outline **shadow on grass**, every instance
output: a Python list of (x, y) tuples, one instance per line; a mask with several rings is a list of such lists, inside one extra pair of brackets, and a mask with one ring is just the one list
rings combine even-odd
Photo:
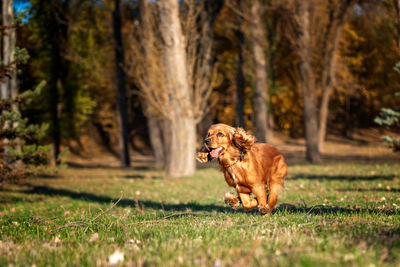
[(104, 169), (117, 170), (121, 170), (126, 169), (126, 170), (130, 169), (138, 171), (143, 170), (153, 170), (155, 169), (154, 164), (150, 161), (143, 161), (139, 162), (142, 163), (139, 165), (130, 167), (112, 166), (105, 164), (93, 164), (87, 163), (89, 164), (83, 164), (72, 162), (67, 162), (68, 167), (76, 169)]
[(378, 192), (395, 193), (400, 193), (400, 188), (367, 188), (369, 189), (361, 188), (348, 188), (346, 189), (337, 189), (337, 191), (342, 192)]
[(326, 174), (322, 175), (308, 174), (298, 174), (293, 176), (289, 176), (288, 179), (293, 180), (299, 179), (314, 180), (333, 180), (348, 181), (365, 180), (363, 181), (380, 180), (392, 180), (397, 176), (393, 175), (330, 175)]
[[(157, 202), (156, 201), (127, 199), (123, 198), (118, 204), (118, 206), (123, 207), (129, 207), (136, 208), (137, 204), (142, 205), (146, 208), (156, 209), (168, 211), (185, 211), (189, 209), (193, 211), (206, 211), (229, 212), (233, 211), (230, 208), (222, 206), (211, 204), (205, 204), (205, 205), (192, 202), (185, 204), (181, 203), (177, 204)], [(81, 200), (103, 204), (111, 203), (111, 202), (115, 203), (118, 199), (105, 196), (97, 195), (91, 193), (81, 192), (75, 192), (70, 190), (62, 189), (58, 189), (45, 186), (31, 186), (31, 189), (25, 190), (21, 193), (30, 194), (34, 194), (50, 196), (59, 196), (68, 197), (72, 199)]]
[[(321, 155), (322, 159), (322, 163), (317, 165), (338, 164), (383, 164), (397, 165), (399, 161), (398, 156), (394, 154), (384, 155), (362, 156), (364, 155), (330, 155), (325, 154)], [(284, 155), (287, 161), (290, 166), (297, 166), (310, 165), (311, 163), (306, 161), (306, 155), (305, 151), (290, 151), (283, 149), (280, 150)]]
[[(74, 177), (86, 179), (107, 178), (120, 178), (136, 180), (150, 179), (154, 180), (164, 178), (160, 175), (146, 175), (134, 173), (135, 174), (115, 174), (111, 175), (106, 173), (107, 174), (83, 174), (78, 176), (74, 174)], [(58, 175), (47, 175), (41, 174), (40, 177), (42, 179), (57, 179), (61, 177)]]
[[(165, 203), (146, 200), (132, 200), (122, 198), (118, 204), (121, 207), (129, 207), (136, 208), (139, 203), (140, 207), (169, 211), (183, 211), (190, 210), (195, 212), (202, 211), (213, 211), (225, 213), (243, 213), (258, 214), (257, 208), (249, 212), (242, 209), (234, 210), (226, 206), (222, 206), (213, 204), (201, 204), (193, 202), (182, 204)], [(390, 210), (380, 210), (372, 208), (353, 208), (318, 205), (309, 207), (305, 206), (301, 207), (285, 203), (278, 206), (273, 212), (274, 213), (286, 212), (289, 213), (302, 213), (307, 215), (314, 214), (346, 214), (367, 213), (391, 215), (399, 215), (400, 211)], [(57, 189), (45, 186), (31, 186), (30, 190), (18, 191), (27, 194), (34, 194), (50, 196), (57, 196), (68, 197), (72, 199), (87, 201), (92, 202), (96, 202), (100, 204), (115, 203), (118, 199), (84, 192), (76, 192), (64, 189)]]
[(321, 215), (324, 214), (358, 214), (362, 213), (377, 214), (382, 214), (390, 216), (391, 215), (400, 215), (400, 211), (392, 210), (383, 210), (372, 208), (359, 208), (334, 206), (324, 205), (316, 205), (309, 207), (305, 206), (299, 207), (289, 204), (283, 203), (277, 207), (274, 211), (274, 213), (278, 212), (299, 213), (304, 213), (308, 215), (313, 214)]

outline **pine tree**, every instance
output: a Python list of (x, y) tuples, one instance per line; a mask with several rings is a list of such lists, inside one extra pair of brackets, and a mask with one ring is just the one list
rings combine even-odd
[(35, 96), (39, 95), (41, 90), (46, 82), (41, 82), (34, 91), (28, 90), (23, 93), (18, 95), (14, 98), (0, 100), (0, 183), (9, 180), (14, 180), (26, 174), (31, 173), (39, 166), (48, 164), (51, 156), (51, 145), (38, 145), (39, 141), (44, 137), (48, 128), (48, 124), (37, 125), (28, 123), (28, 119), (23, 117), (20, 111), (20, 107), (30, 102)]
[(37, 125), (28, 123), (28, 119), (23, 117), (20, 111), (20, 107), (30, 102), (34, 97), (39, 95), (41, 90), (46, 82), (41, 82), (33, 91), (29, 90), (12, 98), (0, 100), (0, 183), (9, 180), (14, 180), (29, 173), (32, 173), (38, 166), (47, 165), (49, 162), (51, 154), (51, 145), (39, 145), (39, 141), (44, 137), (48, 128), (48, 124)]
[[(46, 83), (42, 81), (33, 91), (29, 90), (13, 97), (7, 97), (0, 100), (0, 184), (4, 182), (17, 179), (24, 175), (33, 171), (35, 166), (39, 166), (48, 163), (50, 158), (51, 146), (38, 145), (38, 141), (43, 138), (48, 128), (47, 124), (37, 125), (28, 123), (28, 119), (23, 117), (20, 111), (22, 106), (30, 102), (35, 96), (39, 95), (41, 90)], [(26, 49), (15, 47), (13, 54), (13, 61), (0, 60), (0, 83), (7, 83), (12, 77), (16, 75), (18, 64), (24, 63), (28, 60), (29, 56)], [(17, 24), (11, 25), (0, 25), (0, 40), (8, 35), (10, 30), (14, 29)]]

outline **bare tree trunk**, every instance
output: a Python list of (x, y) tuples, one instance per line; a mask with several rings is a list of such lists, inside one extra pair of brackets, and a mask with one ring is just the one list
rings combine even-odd
[(128, 145), (128, 138), (127, 115), (126, 95), (125, 90), (125, 80), (124, 61), (123, 46), (121, 30), (121, 26), (122, 16), (121, 8), (122, 0), (115, 0), (115, 7), (113, 11), (113, 31), (115, 44), (115, 63), (116, 67), (117, 89), (117, 103), (119, 112), (118, 121), (119, 147), (120, 154), (120, 158), (122, 166), (126, 167), (130, 166), (130, 159)]
[[(0, 45), (1, 49), (0, 54), (0, 62), (6, 66), (10, 65), (14, 60), (14, 56), (16, 39), (15, 28), (10, 28), (4, 33), (0, 34)], [(0, 82), (0, 99), (8, 99), (17, 96), (17, 88), (16, 77), (17, 73), (15, 69), (14, 69), (9, 77), (4, 77)], [(0, 21), (2, 26), (12, 26), (14, 23), (13, 4), (13, 0), (2, 0), (0, 8)], [(3, 144), (4, 154), (7, 155), (9, 150), (8, 146), (9, 140), (5, 138), (3, 140)], [(5, 162), (9, 162), (9, 157), (4, 157)]]
[(339, 33), (335, 37), (333, 47), (326, 57), (324, 66), (323, 71), (322, 84), (323, 92), (321, 102), (319, 120), (319, 130), (318, 137), (319, 147), (320, 151), (323, 151), (326, 136), (327, 122), (329, 110), (329, 103), (330, 97), (334, 89), (333, 84), (334, 75), (336, 64), (335, 52), (336, 52), (339, 41)]
[(52, 56), (51, 78), (49, 83), (50, 89), (50, 98), (51, 102), (50, 104), (51, 116), (51, 130), (53, 149), (53, 155), (52, 164), (56, 165), (59, 164), (59, 159), (61, 140), (61, 134), (60, 121), (62, 110), (62, 104), (60, 101), (60, 94), (66, 86), (69, 67), (69, 62), (63, 58), (67, 48), (69, 27), (68, 16), (69, 0), (65, 0), (59, 7), (56, 2), (51, 2), (55, 11), (50, 13), (50, 20), (51, 24), (50, 29), (52, 37), (50, 40), (51, 44), (51, 58)]
[(394, 21), (395, 19), (395, 25), (397, 33), (396, 43), (399, 54), (400, 52), (400, 0), (392, 0), (395, 11), (395, 16)]
[(399, 53), (400, 51), (400, 0), (397, 0), (395, 4), (396, 8), (396, 21), (397, 35), (398, 33), (397, 40), (397, 45)]
[(318, 131), (317, 116), (315, 104), (315, 78), (312, 67), (312, 50), (311, 29), (310, 20), (311, 12), (310, 10), (312, 3), (306, 2), (301, 4), (298, 16), (300, 30), (298, 43), (299, 49), (300, 64), (299, 66), (301, 89), (302, 87), (304, 120), (306, 136), (306, 156), (309, 161), (316, 163), (321, 161), (318, 144)]
[[(15, 28), (11, 28), (5, 32), (7, 33), (1, 36), (1, 61), (4, 65), (8, 65), (14, 61), (15, 44), (16, 40)], [(0, 95), (1, 99), (5, 99), (10, 98), (16, 96), (17, 92), (16, 75), (16, 71), (14, 70), (10, 77), (6, 77), (0, 84)], [(1, 5), (1, 25), (6, 26), (12, 26), (14, 23), (13, 4), (13, 0), (2, 0)]]
[[(147, 0), (139, 0), (141, 31), (141, 44), (144, 57), (144, 64), (146, 64), (146, 77), (144, 77), (146, 85), (148, 86), (150, 90), (154, 90), (156, 85), (153, 83), (153, 79), (157, 79), (160, 77), (154, 77), (155, 73), (152, 68), (154, 63), (154, 39), (153, 31), (150, 20), (150, 12)], [(162, 130), (161, 123), (154, 111), (148, 103), (146, 98), (142, 97), (141, 99), (145, 108), (144, 114), (146, 115), (150, 141), (154, 156), (156, 169), (165, 167), (165, 150), (164, 143), (162, 139)]]
[(212, 82), (215, 78), (214, 57), (212, 49), (213, 45), (213, 25), (224, 4), (224, 0), (208, 1), (185, 0), (187, 10), (185, 19), (185, 30), (184, 34), (186, 38), (187, 65), (189, 80), (189, 84), (192, 89), (193, 95), (193, 104), (196, 123), (200, 122), (208, 111), (209, 107), (208, 100), (212, 90)]
[(319, 125), (318, 142), (320, 151), (323, 151), (326, 137), (326, 133), (329, 108), (329, 100), (334, 88), (334, 78), (337, 59), (335, 55), (337, 51), (341, 34), (342, 27), (344, 23), (346, 14), (348, 9), (354, 2), (353, 0), (342, 0), (338, 3), (330, 5), (330, 14), (328, 24), (328, 28), (324, 37), (323, 56), (324, 64), (323, 64), (321, 81), (322, 95), (319, 118)]
[(155, 161), (155, 165), (157, 169), (162, 169), (165, 165), (165, 157), (164, 144), (162, 140), (162, 129), (160, 123), (160, 121), (154, 116), (149, 115), (151, 116), (147, 116), (147, 122), (149, 133), (150, 142), (152, 147)]
[(167, 165), (167, 176), (174, 177), (193, 175), (195, 171), (195, 162), (194, 158), (196, 142), (196, 129), (192, 106), (191, 94), (188, 79), (186, 60), (185, 42), (179, 18), (179, 2), (175, 0), (164, 0), (157, 3), (159, 7), (160, 15), (160, 30), (164, 43), (164, 57), (166, 73), (167, 85), (169, 93), (169, 106), (171, 107), (169, 128), (171, 129), (169, 155)]
[[(237, 126), (245, 128), (244, 100), (245, 79), (244, 72), (244, 61), (245, 43), (245, 39), (243, 30), (243, 26), (244, 20), (242, 16), (238, 14), (237, 17), (237, 21), (238, 29), (236, 33), (238, 45), (237, 50), (238, 48), (238, 60), (236, 74), (236, 91), (237, 95), (236, 108), (236, 116), (237, 116), (236, 120)], [(241, 7), (242, 4), (240, 0), (237, 0), (237, 5), (239, 10), (243, 12), (243, 10)]]
[(269, 100), (268, 95), (268, 86), (267, 67), (264, 49), (266, 42), (261, 17), (262, 19), (262, 9), (259, 0), (255, 0), (252, 4), (251, 9), (251, 34), (253, 49), (253, 56), (256, 80), (256, 86), (254, 96), (253, 98), (255, 114), (255, 135), (258, 141), (263, 142), (267, 142), (271, 138), (269, 129), (268, 128), (268, 104)]

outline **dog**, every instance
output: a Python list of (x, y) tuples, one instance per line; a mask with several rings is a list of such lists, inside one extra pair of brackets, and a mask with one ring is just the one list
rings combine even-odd
[[(284, 180), (287, 175), (288, 171), (286, 160), (279, 150), (267, 144), (255, 142), (255, 137), (249, 134), (241, 128), (236, 128), (223, 124), (214, 124), (209, 129), (202, 148), (197, 154), (196, 159), (202, 163), (217, 159), (228, 185), (236, 189), (238, 196), (236, 197), (230, 193), (225, 193), (225, 203), (237, 210), (241, 203), (246, 211), (257, 207), (260, 213), (264, 215), (270, 214), (276, 205), (278, 200), (278, 196), (284, 185)], [(252, 192), (257, 198), (251, 198)]]

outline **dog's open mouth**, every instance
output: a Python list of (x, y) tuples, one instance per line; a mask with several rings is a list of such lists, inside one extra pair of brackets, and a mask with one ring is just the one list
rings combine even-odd
[(212, 149), (211, 148), (210, 156), (213, 158), (217, 158), (224, 148), (222, 147), (218, 147), (220, 148)]

